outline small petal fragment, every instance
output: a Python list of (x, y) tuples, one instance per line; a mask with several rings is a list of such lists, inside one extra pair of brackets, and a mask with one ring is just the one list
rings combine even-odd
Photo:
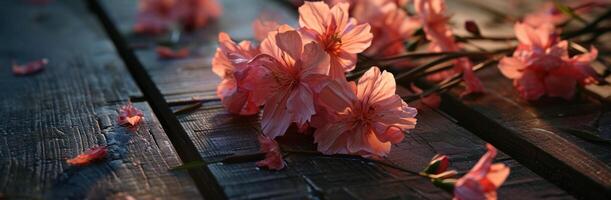
[(97, 146), (99, 147), (94, 147), (89, 149), (83, 153), (73, 158), (67, 160), (67, 163), (74, 166), (84, 166), (96, 161), (98, 161), (104, 159), (107, 155), (108, 151), (106, 146)]

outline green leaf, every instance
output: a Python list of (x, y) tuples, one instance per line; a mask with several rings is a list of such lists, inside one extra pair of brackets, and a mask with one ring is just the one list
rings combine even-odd
[(190, 161), (192, 162), (184, 163), (184, 164), (170, 169), (169, 171), (183, 171), (200, 167), (206, 166), (206, 162), (202, 161)]
[(457, 179), (433, 179), (431, 180), (434, 185), (448, 192), (452, 193), (454, 189), (454, 187), (457, 181)]

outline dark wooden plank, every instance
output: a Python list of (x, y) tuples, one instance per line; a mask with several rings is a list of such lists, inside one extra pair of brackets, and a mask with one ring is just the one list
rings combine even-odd
[[(288, 169), (278, 172), (257, 169), (253, 162), (229, 164), (220, 162), (225, 158), (235, 155), (258, 153), (259, 147), (255, 136), (260, 133), (258, 117), (240, 117), (228, 114), (219, 102), (207, 102), (199, 109), (177, 117), (192, 139), (201, 155), (228, 197), (232, 199), (272, 198), (285, 199), (320, 197), (335, 199), (375, 198), (436, 199), (446, 199), (451, 197), (432, 185), (427, 179), (400, 171), (386, 166), (364, 162), (360, 159), (333, 158), (317, 156), (295, 155), (287, 157)], [(223, 1), (226, 14), (215, 24), (197, 32), (185, 35), (185, 39), (179, 44), (189, 44), (197, 53), (187, 59), (168, 61), (158, 60), (153, 50), (155, 38), (131, 35), (131, 26), (133, 22), (135, 2), (108, 0), (100, 2), (107, 8), (126, 39), (133, 45), (148, 47), (135, 49), (136, 54), (168, 101), (172, 101), (194, 97), (205, 98), (214, 98), (214, 90), (219, 79), (210, 71), (210, 62), (216, 47), (216, 33), (220, 30), (228, 32), (237, 38), (250, 38), (250, 23), (258, 14), (258, 10), (277, 7), (273, 1), (251, 5), (251, 1)], [(421, 170), (437, 152), (450, 155), (453, 163), (452, 167), (464, 173), (475, 163), (484, 152), (484, 142), (439, 113), (418, 103), (417, 105), (421, 110), (418, 128), (407, 136), (404, 143), (395, 146), (387, 161), (413, 171)], [(565, 192), (538, 176), (506, 155), (501, 153), (497, 160), (511, 166), (513, 171), (506, 184), (499, 192), (501, 198), (519, 194), (527, 199), (551, 198), (564, 199), (572, 199)], [(249, 7), (248, 12), (241, 14), (231, 13), (241, 7)], [(312, 146), (300, 144), (300, 148), (307, 148)]]
[[(278, 172), (272, 172), (257, 169), (253, 162), (234, 164), (213, 163), (210, 167), (229, 198), (241, 199), (250, 198), (291, 198), (295, 195), (307, 196), (320, 195), (330, 198), (377, 198), (392, 197), (428, 199), (447, 198), (436, 194), (437, 190), (430, 188), (432, 185), (425, 179), (378, 164), (366, 163), (358, 159), (332, 158), (317, 156), (295, 155), (287, 157), (288, 169)], [(453, 168), (462, 173), (468, 171), (485, 151), (483, 141), (440, 114), (416, 102), (420, 112), (418, 117), (419, 123), (416, 129), (407, 135), (403, 143), (394, 146), (386, 161), (413, 171), (418, 171), (427, 164), (430, 158), (438, 153), (450, 155)], [(180, 118), (187, 130), (193, 130), (191, 134), (202, 155), (213, 162), (217, 162), (231, 155), (257, 153), (256, 135), (260, 132), (256, 121), (244, 123), (250, 119), (232, 116), (221, 107), (214, 108), (211, 106)], [(499, 198), (510, 197), (516, 193), (525, 199), (553, 198), (566, 199), (572, 198), (563, 191), (535, 174), (506, 155), (501, 153), (496, 160), (505, 163), (513, 170), (505, 185), (499, 191)], [(313, 194), (312, 187), (323, 190)]]
[[(36, 75), (20, 77), (13, 76), (8, 67), (3, 67), (0, 74), (0, 114), (0, 176), (0, 193), (7, 199), (102, 199), (124, 194), (140, 199), (167, 198), (200, 198), (190, 178), (183, 172), (172, 173), (167, 170), (181, 164), (167, 137), (146, 102), (134, 104), (145, 113), (145, 122), (136, 133), (130, 133), (115, 123), (118, 108), (128, 101), (128, 96), (139, 92), (122, 62), (118, 57), (112, 44), (82, 1), (56, 1), (46, 6), (34, 6), (25, 1), (0, 1), (0, 12), (4, 13), (0, 21), (3, 27), (0, 31), (0, 66), (10, 66), (13, 59), (20, 62), (47, 57), (51, 62), (44, 71)], [(85, 167), (71, 167), (64, 161), (95, 145), (109, 145), (109, 157), (102, 162)]]

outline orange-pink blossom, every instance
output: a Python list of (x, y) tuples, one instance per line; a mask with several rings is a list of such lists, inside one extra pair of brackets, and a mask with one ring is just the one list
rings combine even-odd
[(343, 73), (353, 70), (356, 64), (357, 54), (362, 52), (369, 47), (373, 36), (370, 31), (370, 26), (367, 24), (358, 24), (355, 18), (350, 18), (348, 13), (349, 3), (339, 3), (330, 8), (325, 2), (306, 2), (299, 9), (299, 23), (302, 29), (300, 30), (304, 37), (310, 40), (316, 41), (330, 56), (330, 76), (333, 78), (345, 78)]
[(561, 97), (565, 99), (570, 99), (574, 96), (577, 83), (586, 84), (596, 83), (598, 79), (595, 71), (591, 68), (590, 63), (597, 57), (597, 49), (592, 47), (591, 52), (569, 57), (568, 52), (568, 41), (559, 41), (553, 24), (549, 23), (533, 27), (527, 24), (521, 23), (516, 23), (514, 27), (516, 35), (520, 43), (516, 49), (512, 57), (504, 57), (499, 64), (499, 68), (503, 75), (514, 80), (513, 84), (517, 89), (522, 97), (527, 100), (536, 100), (546, 94), (552, 97)]
[(329, 57), (321, 47), (314, 42), (304, 43), (301, 36), (298, 32), (287, 25), (281, 25), (277, 31), (271, 32), (261, 44), (260, 48), (262, 54), (254, 58), (250, 64), (259, 73), (255, 74), (257, 83), (250, 85), (252, 90), (256, 94), (267, 97), (262, 116), (261, 124), (263, 133), (271, 138), (283, 135), (289, 126), (294, 122), (299, 127), (305, 127), (310, 120), (311, 116), (315, 114), (314, 97), (316, 86), (322, 80), (326, 79), (329, 72)]
[(377, 67), (371, 67), (360, 79), (357, 84), (353, 82), (348, 83), (344, 80), (331, 80), (322, 89), (317, 98), (317, 104), (325, 110), (317, 115), (324, 118), (325, 123), (311, 123), (317, 128), (314, 134), (315, 141), (318, 145), (318, 150), (325, 154), (356, 154), (366, 156), (386, 156), (390, 151), (392, 144), (397, 144), (402, 141), (406, 132), (415, 127), (417, 110), (409, 106), (395, 93), (396, 87), (393, 75), (385, 71), (381, 72)]
[(221, 32), (219, 35), (219, 46), (212, 61), (212, 71), (223, 79), (217, 87), (217, 94), (228, 111), (235, 114), (248, 115), (256, 114), (259, 110), (259, 106), (263, 103), (263, 99), (256, 96), (250, 90), (246, 89), (246, 85), (256, 84), (249, 79), (249, 69), (247, 62), (258, 54), (259, 50), (252, 45), (250, 41), (243, 41), (237, 44), (233, 41), (228, 34)]
[(497, 153), (497, 151), (492, 145), (488, 144), (486, 146), (488, 150), (471, 170), (457, 181), (454, 188), (454, 200), (489, 200), (496, 199), (497, 195), (496, 191), (502, 184), (508, 176), (511, 170), (504, 164), (500, 163), (496, 164), (492, 164), (492, 162)]

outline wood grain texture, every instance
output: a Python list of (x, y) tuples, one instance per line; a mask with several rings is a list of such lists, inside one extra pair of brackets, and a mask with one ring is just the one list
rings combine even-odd
[[(130, 133), (115, 123), (118, 108), (127, 102), (130, 94), (140, 94), (112, 45), (82, 1), (56, 1), (44, 6), (36, 6), (23, 1), (0, 1), (0, 12), (4, 13), (0, 21), (3, 27), (0, 31), (0, 65), (4, 66), (0, 74), (0, 112), (4, 116), (0, 118), (0, 192), (7, 199), (103, 199), (125, 194), (140, 199), (198, 198), (199, 194), (188, 176), (182, 172), (172, 173), (166, 170), (182, 164), (148, 105), (144, 103), (134, 104), (145, 113), (145, 122), (136, 133)], [(71, 167), (64, 161), (95, 145), (109, 145), (109, 156), (104, 161), (84, 167)], [(12, 75), (9, 67), (13, 59), (20, 63), (41, 58), (48, 58), (50, 63), (45, 70), (35, 75), (18, 77)]]

